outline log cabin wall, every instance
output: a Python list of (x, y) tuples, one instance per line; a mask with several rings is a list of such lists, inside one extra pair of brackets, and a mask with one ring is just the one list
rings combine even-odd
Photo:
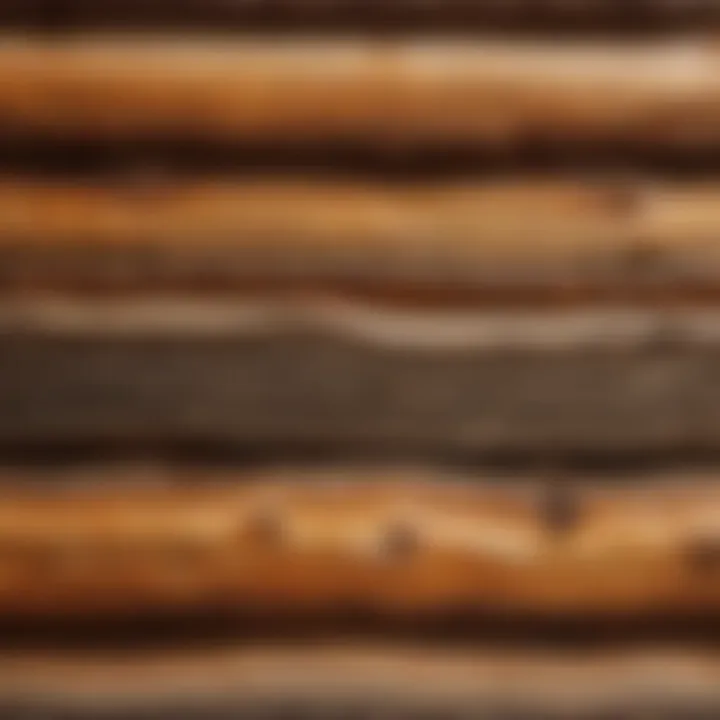
[(718, 0), (386, 0), (5, 0), (0, 9), (0, 715), (15, 718), (279, 717), (716, 718), (720, 713), (720, 75)]

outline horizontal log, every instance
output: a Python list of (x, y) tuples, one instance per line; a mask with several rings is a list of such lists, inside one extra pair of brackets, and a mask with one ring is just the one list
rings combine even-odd
[[(0, 614), (5, 616), (64, 617), (191, 611), (259, 612), (279, 618), (319, 612), (331, 615), (358, 611), (389, 618), (411, 615), (452, 617), (456, 614), (577, 618), (717, 616), (720, 602), (720, 489), (712, 476), (660, 479), (656, 483), (572, 486), (459, 482), (457, 477), (390, 470), (291, 471), (195, 474), (206, 483), (172, 487), (152, 485), (102, 486), (102, 470), (97, 471), (94, 485), (38, 490), (21, 485), (22, 476), (4, 470), (0, 510)], [(173, 474), (158, 477), (167, 482)]]
[(717, 146), (720, 135), (720, 90), (717, 85), (720, 57), (712, 43), (682, 41), (606, 43), (546, 41), (454, 40), (361, 41), (265, 38), (245, 39), (188, 39), (178, 36), (124, 38), (108, 35), (16, 38), (8, 33), (0, 44), (0, 121), (5, 131), (107, 141), (147, 137), (203, 139), (226, 142), (335, 141), (394, 147), (441, 142), (488, 145), (513, 144), (524, 139), (598, 142), (634, 141), (669, 146), (680, 144)]
[(720, 446), (718, 321), (716, 312), (621, 311), (453, 312), (393, 312), (378, 306), (354, 306), (323, 301), (303, 303), (292, 298), (268, 304), (203, 303), (172, 300), (61, 301), (57, 299), (8, 302), (1, 307), (0, 444), (115, 442), (161, 446), (165, 443), (213, 443), (235, 449), (249, 444), (355, 448), (370, 452), (475, 453), (618, 455), (715, 451)]
[(419, 298), (431, 295), (486, 302), (498, 297), (611, 300), (720, 298), (720, 185), (713, 182), (603, 184), (591, 181), (529, 180), (391, 182), (338, 179), (239, 179), (138, 183), (96, 185), (5, 176), (0, 183), (0, 288), (138, 290), (254, 289), (302, 284), (312, 289), (385, 292)]
[(119, 657), (108, 654), (5, 654), (1, 657), (0, 704), (8, 720), (27, 717), (28, 713), (54, 716), (53, 711), (73, 720), (100, 719), (125, 720), (147, 713), (156, 718), (226, 718), (240, 715), (275, 720), (292, 715), (338, 719), (346, 717), (371, 718), (382, 712), (418, 720), (431, 714), (447, 718), (487, 716), (504, 720), (520, 716), (531, 720), (569, 717), (609, 720), (618, 716), (632, 720), (653, 715), (669, 720), (714, 718), (720, 706), (718, 661), (715, 653), (682, 647), (645, 648), (611, 652), (495, 651), (484, 649), (473, 651), (428, 650), (412, 646), (361, 645), (333, 647), (252, 647), (200, 652), (150, 653)]

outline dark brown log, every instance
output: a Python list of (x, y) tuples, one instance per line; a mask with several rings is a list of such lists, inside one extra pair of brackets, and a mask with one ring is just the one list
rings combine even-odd
[(172, 301), (64, 302), (59, 299), (3, 305), (3, 339), (0, 351), (0, 438), (2, 444), (52, 441), (61, 443), (120, 442), (161, 446), (165, 443), (207, 442), (229, 447), (299, 445), (430, 453), (502, 453), (539, 455), (712, 452), (720, 446), (718, 321), (715, 313), (620, 312), (452, 313), (395, 313), (376, 307), (354, 307), (329, 302), (240, 305)]

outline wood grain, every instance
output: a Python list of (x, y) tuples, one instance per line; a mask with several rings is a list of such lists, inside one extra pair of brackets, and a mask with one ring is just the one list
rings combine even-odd
[(68, 489), (5, 484), (0, 500), (0, 613), (52, 617), (188, 610), (261, 611), (279, 616), (310, 612), (342, 613), (343, 608), (391, 617), (410, 613), (452, 616), (455, 612), (579, 616), (717, 615), (720, 599), (720, 497), (717, 483), (689, 478), (685, 483), (586, 487), (573, 498), (567, 522), (557, 523), (555, 496), (541, 486), (463, 484), (446, 477), (443, 484), (430, 474), (390, 471), (289, 471), (205, 476), (205, 486), (102, 486), (101, 470), (94, 484)]
[(720, 446), (718, 321), (715, 313), (546, 311), (522, 313), (394, 313), (377, 306), (356, 307), (322, 301), (306, 304), (289, 297), (275, 305), (193, 304), (176, 298), (162, 301), (65, 302), (55, 298), (2, 305), (0, 364), (0, 439), (2, 445), (112, 443), (158, 447), (209, 443), (228, 448), (302, 446), (367, 452), (507, 454), (558, 457), (575, 453), (614, 456), (713, 452)]
[(94, 35), (83, 37), (61, 36), (48, 41), (40, 37), (7, 35), (0, 44), (0, 120), (5, 130), (109, 141), (142, 137), (208, 138), (218, 141), (320, 140), (408, 146), (441, 141), (475, 144), (513, 144), (523, 138), (590, 142), (641, 141), (661, 145), (686, 144), (717, 146), (720, 132), (719, 56), (713, 43), (686, 40), (607, 43), (545, 41), (455, 40), (360, 41), (264, 38), (238, 39)]
[(302, 283), (309, 288), (355, 292), (361, 284), (411, 299), (433, 294), (460, 297), (469, 302), (492, 302), (494, 296), (525, 299), (590, 299), (596, 302), (645, 297), (677, 301), (720, 294), (720, 257), (716, 240), (720, 231), (720, 185), (712, 181), (675, 183), (639, 179), (629, 183), (540, 179), (390, 182), (343, 179), (245, 177), (195, 181), (162, 179), (148, 184), (111, 184), (6, 176), (0, 179), (0, 288), (54, 290), (92, 286), (97, 290), (245, 290)]

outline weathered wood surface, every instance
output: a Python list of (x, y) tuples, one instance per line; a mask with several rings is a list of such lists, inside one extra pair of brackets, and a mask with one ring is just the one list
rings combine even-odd
[(99, 614), (137, 617), (140, 613), (191, 611), (257, 612), (278, 617), (317, 613), (362, 612), (383, 617), (479, 615), (585, 618), (716, 617), (720, 607), (720, 489), (713, 476), (659, 476), (654, 483), (596, 483), (577, 486), (459, 482), (457, 477), (391, 469), (383, 470), (286, 470), (243, 473), (196, 471), (195, 483), (172, 486), (172, 473), (156, 478), (169, 484), (123, 484), (102, 485), (102, 469), (97, 469), (95, 485), (84, 483), (76, 487), (23, 485), (22, 475), (5, 469), (0, 507), (0, 615), (60, 618)]
[(107, 35), (42, 37), (5, 35), (0, 45), (0, 121), (5, 131), (108, 141), (143, 137), (201, 139), (229, 142), (296, 140), (346, 141), (369, 145), (419, 145), (450, 141), (457, 144), (511, 145), (529, 137), (542, 141), (605, 143), (635, 141), (667, 146), (690, 144), (717, 148), (720, 138), (720, 55), (712, 42), (685, 40), (590, 43), (552, 39), (513, 41), (488, 38), (457, 39), (359, 40), (264, 37), (242, 38), (189, 38), (179, 35), (130, 37)]
[(633, 453), (714, 451), (720, 443), (720, 346), (715, 312), (592, 311), (453, 313), (393, 312), (377, 307), (287, 300), (275, 304), (195, 303), (176, 300), (139, 301), (121, 298), (113, 302), (16, 301), (2, 305), (0, 361), (0, 439), (2, 443), (115, 441), (135, 443), (214, 442), (231, 447), (255, 443), (298, 444), (425, 452), (520, 453)]

